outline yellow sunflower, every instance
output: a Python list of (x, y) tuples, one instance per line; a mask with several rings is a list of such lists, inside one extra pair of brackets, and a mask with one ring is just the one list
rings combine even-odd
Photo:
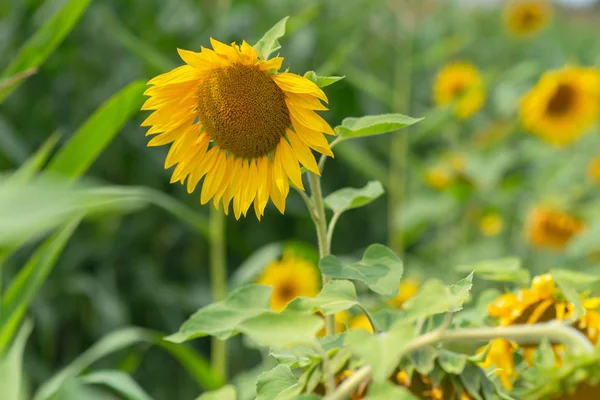
[[(517, 324), (530, 324), (555, 320), (561, 321), (571, 318), (575, 309), (574, 305), (564, 300), (564, 296), (556, 287), (553, 277), (549, 273), (535, 277), (532, 281), (531, 288), (524, 288), (515, 293), (509, 293), (502, 295), (488, 306), (488, 314), (492, 317), (497, 318), (499, 326), (507, 326)], [(513, 354), (518, 348), (517, 344), (501, 338), (492, 340), (486, 359), (482, 364), (485, 369), (493, 365), (500, 369), (496, 371), (503, 385), (508, 389), (512, 389), (512, 382), (517, 376), (514, 366)], [(585, 335), (593, 344), (597, 343), (600, 330), (600, 314), (598, 310), (600, 306), (600, 298), (586, 298), (582, 295), (582, 303), (585, 313), (572, 325)], [(531, 365), (537, 347), (529, 345), (520, 347), (525, 360)], [(552, 347), (554, 351), (557, 365), (561, 364), (564, 354), (564, 345), (553, 344)]]
[(582, 135), (598, 119), (599, 107), (598, 95), (595, 88), (594, 75), (590, 73), (586, 73), (584, 69), (572, 66), (568, 66), (561, 69), (545, 73), (534, 87), (525, 96), (522, 101), (520, 111), (521, 119), (524, 127), (544, 140), (556, 146), (563, 146), (569, 144)]
[(594, 183), (599, 184), (600, 184), (600, 156), (596, 156), (588, 163), (587, 172), (588, 176)]
[(439, 190), (443, 190), (447, 188), (451, 185), (454, 180), (454, 173), (448, 169), (443, 167), (435, 166), (436, 167), (431, 167), (426, 170), (424, 178), (426, 183), (433, 188)]
[(563, 249), (571, 239), (585, 228), (584, 222), (580, 219), (564, 211), (548, 207), (535, 207), (532, 211), (529, 217), (527, 228), (527, 232), (530, 243), (537, 247), (558, 250)]
[(478, 70), (474, 65), (464, 62), (457, 62), (445, 65), (439, 72), (434, 87), (434, 97), (435, 101), (438, 106), (453, 106), (453, 111), (455, 116), (461, 119), (465, 119), (473, 115), (483, 106), (485, 99), (485, 92), (483, 82)]
[(548, 0), (513, 0), (507, 2), (504, 11), (504, 20), (509, 32), (517, 37), (523, 38), (530, 37), (540, 32), (549, 22), (552, 16), (552, 9)]
[(359, 329), (365, 330), (369, 332), (369, 333), (373, 333), (373, 329), (370, 322), (368, 318), (365, 314), (359, 314), (350, 320), (349, 327), (349, 328), (354, 330)]
[(399, 286), (399, 294), (395, 297), (389, 300), (392, 305), (397, 308), (401, 308), (405, 302), (416, 295), (419, 289), (420, 285), (420, 281), (416, 279), (412, 278), (408, 278), (402, 280)]
[(320, 287), (319, 273), (316, 266), (309, 262), (294, 255), (293, 253), (288, 252), (283, 255), (282, 259), (271, 262), (266, 268), (257, 283), (273, 287), (271, 299), (271, 308), (275, 311), (281, 311), (290, 301), (299, 296), (314, 297), (319, 293)]
[(211, 38), (212, 50), (202, 47), (200, 52), (177, 50), (186, 64), (150, 80), (148, 84), (152, 86), (144, 93), (150, 97), (143, 106), (142, 110), (155, 110), (141, 125), (151, 127), (146, 135), (156, 135), (148, 142), (149, 147), (171, 144), (164, 168), (175, 168), (170, 182), (187, 182), (187, 190), (190, 194), (204, 177), (200, 199), (203, 205), (212, 199), (217, 210), (221, 202), (226, 214), (232, 201), (235, 218), (245, 215), (253, 202), (256, 215), (260, 219), (270, 198), (283, 214), (290, 181), (300, 189), (304, 189), (299, 162), (311, 172), (320, 174), (311, 149), (329, 156), (334, 156), (323, 133), (334, 135), (333, 128), (313, 110), (326, 110), (321, 101), (328, 102), (325, 93), (310, 80), (289, 72), (278, 73), (284, 58), (278, 57), (267, 60), (260, 59), (256, 50), (244, 41), (241, 46), (235, 44), (227, 45)]
[(495, 213), (491, 213), (486, 215), (485, 215), (480, 219), (479, 224), (480, 230), (483, 235), (488, 237), (492, 237), (496, 236), (501, 233), (504, 227), (504, 222), (502, 218), (499, 214)]

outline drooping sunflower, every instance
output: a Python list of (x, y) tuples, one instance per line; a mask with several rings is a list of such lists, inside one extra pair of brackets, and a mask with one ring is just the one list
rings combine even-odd
[(525, 38), (533, 36), (540, 32), (549, 22), (552, 16), (552, 8), (550, 2), (546, 0), (511, 0), (506, 3), (504, 10), (504, 21), (509, 32), (513, 35), (520, 38)]
[(596, 156), (588, 163), (587, 172), (588, 177), (596, 184), (600, 184), (600, 156)]
[(520, 115), (524, 127), (547, 142), (557, 146), (568, 145), (583, 134), (598, 119), (599, 107), (598, 95), (595, 88), (594, 75), (581, 68), (572, 66), (567, 66), (562, 69), (545, 73), (534, 87), (523, 98), (520, 109)]
[(579, 218), (564, 211), (554, 208), (542, 206), (534, 208), (529, 217), (527, 225), (527, 232), (529, 241), (536, 247), (560, 250), (564, 248), (571, 239), (585, 228), (584, 222)]
[(454, 115), (458, 118), (463, 119), (468, 118), (480, 110), (484, 103), (486, 95), (482, 79), (478, 70), (473, 64), (464, 62), (458, 62), (445, 65), (438, 73), (434, 88), (434, 97), (435, 101), (438, 106), (452, 106)]
[(297, 256), (291, 252), (285, 252), (280, 260), (275, 260), (268, 265), (256, 283), (274, 287), (271, 297), (271, 308), (275, 311), (281, 311), (290, 301), (299, 296), (314, 297), (319, 293), (320, 287), (320, 282), (319, 273), (316, 266), (304, 259)]
[(318, 174), (319, 170), (310, 149), (329, 156), (333, 156), (324, 134), (335, 134), (330, 126), (315, 110), (326, 110), (321, 101), (328, 102), (325, 93), (310, 80), (289, 72), (278, 73), (284, 58), (260, 59), (257, 51), (244, 41), (241, 46), (234, 43), (230, 45), (211, 39), (212, 49), (202, 47), (200, 52), (178, 50), (180, 56), (186, 64), (150, 80), (147, 84), (152, 85), (144, 94), (151, 97), (143, 104), (142, 110), (155, 110), (141, 125), (151, 127), (146, 135), (154, 135), (148, 146), (170, 145), (164, 168), (175, 167), (170, 182), (187, 182), (187, 190), (190, 194), (204, 177), (200, 199), (203, 205), (212, 199), (217, 210), (222, 202), (226, 214), (232, 201), (235, 217), (245, 216), (251, 204), (260, 220), (269, 198), (283, 214), (290, 183), (303, 190), (300, 163), (309, 171)]
[[(499, 326), (508, 326), (516, 324), (533, 324), (539, 322), (547, 322), (553, 320), (562, 321), (570, 319), (575, 311), (574, 305), (566, 300), (564, 294), (556, 287), (554, 279), (549, 273), (535, 277), (532, 281), (531, 288), (525, 288), (513, 293), (503, 294), (488, 306), (488, 313), (491, 317), (497, 318)], [(482, 364), (483, 367), (488, 368), (494, 365), (498, 368), (496, 372), (502, 383), (507, 389), (511, 389), (513, 380), (518, 377), (515, 369), (513, 355), (517, 350), (521, 351), (528, 364), (532, 364), (536, 347), (531, 345), (521, 346), (502, 338), (492, 340), (485, 360)], [(572, 326), (581, 331), (593, 344), (597, 343), (600, 330), (600, 298), (586, 298), (582, 295), (582, 305), (585, 313)], [(559, 344), (552, 344), (557, 366), (561, 363), (564, 357), (564, 346)]]

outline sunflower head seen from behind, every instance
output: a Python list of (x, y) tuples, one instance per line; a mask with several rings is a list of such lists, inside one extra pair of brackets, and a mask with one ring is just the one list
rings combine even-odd
[(549, 22), (552, 16), (552, 9), (548, 0), (511, 0), (506, 3), (504, 10), (504, 18), (505, 24), (508, 30), (513, 36), (521, 38), (527, 38), (535, 35), (541, 31)]
[(458, 62), (445, 65), (439, 72), (434, 87), (434, 97), (435, 103), (439, 106), (451, 106), (455, 116), (460, 119), (465, 119), (470, 117), (480, 110), (484, 103), (485, 99), (485, 92), (483, 82), (479, 72), (475, 66), (469, 63), (463, 62)]
[(329, 156), (333, 156), (324, 134), (333, 134), (332, 128), (314, 110), (327, 110), (321, 101), (328, 102), (325, 93), (310, 80), (289, 72), (278, 73), (284, 58), (261, 59), (256, 49), (246, 43), (227, 45), (211, 38), (212, 49), (202, 47), (200, 52), (177, 50), (185, 64), (147, 82), (151, 86), (145, 93), (149, 98), (141, 109), (154, 111), (141, 125), (150, 127), (146, 135), (153, 136), (147, 145), (152, 146), (171, 145), (165, 163), (165, 168), (175, 167), (170, 181), (186, 184), (188, 193), (193, 192), (203, 178), (200, 200), (203, 205), (212, 199), (217, 210), (223, 204), (224, 212), (228, 213), (231, 202), (236, 219), (246, 214), (252, 203), (257, 217), (261, 219), (269, 198), (283, 214), (290, 183), (303, 190), (300, 164), (313, 173), (320, 173), (311, 149)]

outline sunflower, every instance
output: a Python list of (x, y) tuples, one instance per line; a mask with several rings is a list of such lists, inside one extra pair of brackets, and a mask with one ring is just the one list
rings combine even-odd
[(275, 311), (281, 311), (290, 301), (299, 296), (314, 297), (319, 293), (320, 287), (319, 273), (315, 265), (297, 256), (290, 252), (285, 252), (280, 260), (272, 261), (266, 268), (256, 283), (274, 287), (271, 297), (271, 308)]
[(552, 9), (548, 0), (513, 0), (507, 2), (504, 11), (504, 21), (509, 32), (513, 35), (520, 38), (525, 38), (530, 37), (540, 32), (549, 22), (552, 16)]
[(438, 106), (453, 106), (453, 111), (455, 116), (461, 119), (465, 119), (473, 115), (482, 107), (485, 100), (485, 93), (482, 80), (476, 67), (470, 63), (462, 62), (458, 62), (445, 65), (439, 72), (434, 87), (434, 95), (435, 101)]
[[(497, 318), (499, 326), (507, 326), (517, 324), (530, 324), (555, 320), (561, 321), (570, 319), (575, 311), (574, 305), (566, 301), (561, 291), (556, 288), (554, 279), (549, 273), (535, 277), (532, 281), (531, 288), (524, 288), (515, 293), (508, 293), (500, 296), (488, 306), (488, 314), (492, 317)], [(517, 378), (514, 366), (513, 354), (519, 349), (517, 344), (501, 338), (492, 340), (485, 361), (481, 364), (485, 369), (495, 365), (499, 368), (496, 372), (504, 386), (508, 389), (512, 389), (512, 381)], [(600, 298), (586, 298), (582, 295), (582, 303), (585, 313), (572, 325), (585, 335), (593, 344), (597, 343), (600, 330)], [(529, 365), (533, 364), (534, 354), (536, 350), (535, 346), (528, 345), (520, 348), (524, 358)], [(564, 355), (564, 346), (559, 344), (552, 344), (557, 366), (561, 365)]]
[(480, 230), (483, 235), (488, 237), (492, 237), (496, 236), (501, 233), (504, 227), (504, 222), (502, 218), (499, 214), (495, 213), (490, 213), (485, 215), (480, 219), (479, 224)]
[(200, 52), (178, 50), (180, 56), (186, 64), (150, 80), (147, 84), (152, 85), (144, 94), (151, 97), (143, 104), (142, 110), (155, 110), (141, 125), (151, 127), (146, 135), (156, 135), (148, 142), (149, 147), (171, 144), (165, 163), (165, 169), (175, 166), (170, 183), (187, 181), (187, 192), (192, 193), (203, 177), (200, 201), (203, 205), (212, 199), (216, 208), (222, 203), (227, 215), (231, 201), (236, 218), (245, 215), (253, 202), (256, 215), (260, 219), (269, 200), (283, 213), (290, 183), (303, 190), (300, 163), (309, 171), (320, 174), (311, 149), (328, 156), (334, 156), (323, 133), (334, 135), (333, 129), (313, 110), (326, 110), (321, 101), (328, 102), (325, 93), (310, 80), (289, 72), (278, 73), (284, 58), (278, 57), (267, 60), (260, 59), (256, 50), (246, 43), (226, 45), (211, 38), (212, 49), (202, 47)]
[(536, 247), (558, 250), (563, 249), (572, 238), (583, 230), (585, 226), (582, 220), (564, 211), (548, 207), (537, 207), (532, 210), (528, 220), (527, 229), (529, 240)]
[(431, 167), (426, 170), (424, 178), (426, 183), (433, 188), (437, 190), (443, 190), (449, 187), (453, 183), (454, 179), (454, 173), (450, 170), (446, 168), (438, 166), (434, 166), (436, 167)]
[(351, 329), (355, 330), (360, 329), (368, 331), (369, 333), (373, 333), (373, 328), (368, 318), (365, 314), (359, 314), (350, 320), (349, 327)]
[(595, 88), (594, 75), (578, 67), (568, 66), (561, 69), (545, 73), (534, 87), (523, 98), (520, 109), (521, 119), (524, 127), (544, 140), (556, 146), (563, 146), (569, 144), (582, 135), (598, 119), (599, 106), (598, 95)]
[(588, 177), (596, 184), (600, 184), (600, 156), (596, 156), (588, 163), (587, 172)]
[(406, 279), (402, 280), (399, 286), (399, 294), (389, 300), (392, 305), (397, 308), (401, 308), (405, 302), (416, 295), (419, 289), (420, 285), (420, 281), (411, 277)]

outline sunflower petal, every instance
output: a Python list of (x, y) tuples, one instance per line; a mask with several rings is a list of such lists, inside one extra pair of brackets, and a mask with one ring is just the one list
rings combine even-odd
[(305, 143), (303, 143), (296, 133), (288, 128), (286, 132), (292, 148), (297, 158), (302, 164), (306, 168), (310, 171), (318, 175), (320, 175), (319, 169), (315, 159), (312, 153)]
[(282, 63), (284, 59), (283, 57), (275, 57), (266, 61), (260, 61), (258, 64), (260, 70), (262, 71), (275, 70), (279, 70), (281, 67)]
[(288, 99), (285, 99), (287, 106), (288, 104), (288, 109), (291, 115), (294, 116), (297, 121), (306, 127), (312, 129), (332, 135), (335, 135), (335, 133), (329, 124), (319, 115), (314, 112), (314, 111), (296, 107), (290, 104)]
[(283, 137), (277, 148), (276, 152), (279, 156), (285, 172), (294, 185), (303, 190), (304, 190), (301, 171), (298, 162), (294, 153), (291, 147)]
[(223, 56), (227, 57), (231, 61), (237, 61), (238, 57), (238, 54), (233, 47), (223, 43), (215, 39), (210, 38), (211, 45), (216, 53)]
[(309, 80), (293, 73), (284, 72), (284, 73), (274, 75), (273, 79), (276, 83), (284, 92), (301, 93), (308, 93), (313, 95), (326, 102), (328, 102), (327, 96), (325, 94), (316, 84)]

